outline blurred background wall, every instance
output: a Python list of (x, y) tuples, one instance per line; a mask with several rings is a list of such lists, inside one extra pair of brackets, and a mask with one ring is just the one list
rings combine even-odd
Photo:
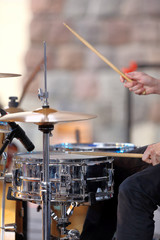
[(30, 2), (25, 0), (21, 1), (22, 0), (13, 0), (15, 1), (7, 0), (0, 0), (0, 36), (1, 34), (0, 41), (0, 72), (13, 73), (19, 73), (23, 76), (19, 78), (10, 78), (0, 79), (0, 102), (3, 106), (7, 105), (9, 96), (15, 96), (20, 97), (23, 86), (23, 81), (24, 73), (26, 72), (26, 68), (24, 60), (25, 55), (27, 50), (29, 46), (29, 23), (31, 20)]
[[(4, 106), (8, 101), (8, 96), (15, 95), (20, 97), (25, 83), (36, 66), (43, 57), (43, 41), (47, 42), (47, 66), (48, 70), (47, 75), (50, 107), (60, 110), (96, 114), (96, 119), (78, 123), (73, 123), (66, 125), (61, 124), (56, 126), (51, 140), (51, 144), (65, 141), (70, 142), (76, 142), (76, 130), (79, 129), (80, 136), (80, 141), (86, 142), (90, 141), (103, 142), (131, 142), (139, 146), (153, 142), (160, 141), (160, 119), (159, 108), (160, 97), (155, 95), (149, 96), (136, 96), (131, 93), (131, 103), (129, 107), (131, 111), (130, 136), (128, 140), (127, 131), (128, 111), (128, 90), (123, 87), (119, 80), (119, 75), (116, 73), (77, 39), (64, 27), (63, 22), (65, 22), (89, 42), (115, 65), (119, 68), (128, 67), (132, 60), (137, 62), (139, 71), (143, 71), (155, 77), (160, 77), (160, 1), (156, 0), (133, 0), (87, 0), (38, 0), (0, 0), (1, 56), (0, 60), (1, 66), (1, 72), (9, 72), (22, 73), (22, 77), (7, 80), (1, 79), (1, 101)], [(44, 89), (43, 66), (39, 72), (33, 80), (23, 99), (21, 106), (24, 110), (33, 110), (36, 108), (41, 107), (42, 103), (38, 100), (37, 95), (38, 88)], [(37, 126), (28, 125), (24, 125), (30, 137), (36, 143), (37, 149), (43, 149), (39, 139), (39, 134)], [(148, 67), (139, 67), (145, 65)]]
[[(138, 96), (128, 92), (119, 81), (119, 75), (113, 71), (64, 27), (63, 22), (65, 22), (90, 43), (115, 65), (120, 69), (129, 66), (133, 60), (138, 64), (138, 71), (143, 71), (155, 77), (160, 78), (160, 0), (154, 0), (75, 0), (0, 0), (0, 72), (15, 73), (23, 74), (20, 78), (0, 79), (0, 103), (4, 108), (8, 103), (8, 97), (16, 96), (20, 99), (26, 83), (34, 70), (43, 57), (43, 41), (47, 42), (47, 79), (50, 107), (59, 110), (96, 114), (97, 118), (92, 120), (67, 124), (59, 124), (55, 126), (51, 143), (72, 142), (77, 142), (77, 131), (79, 131), (79, 142), (86, 142), (131, 142), (138, 146), (160, 141), (160, 97), (155, 95), (147, 96)], [(25, 111), (31, 111), (43, 106), (37, 96), (38, 88), (44, 89), (43, 65), (26, 91), (20, 105)], [(31, 235), (30, 239), (41, 239), (41, 217), (37, 216), (35, 205), (29, 212), (30, 216), (29, 227)], [(42, 150), (42, 135), (35, 124), (20, 123), (36, 146), (36, 150)], [(18, 141), (20, 151), (26, 151)], [(159, 233), (159, 222), (155, 231)], [(36, 212), (34, 217), (33, 208)], [(129, 116), (130, 123), (128, 128)]]

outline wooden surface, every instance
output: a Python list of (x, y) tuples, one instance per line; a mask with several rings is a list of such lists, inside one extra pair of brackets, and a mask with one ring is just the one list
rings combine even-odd
[[(8, 200), (6, 198), (5, 203), (5, 221), (4, 223), (6, 224), (15, 223), (16, 219), (16, 201)], [(2, 217), (2, 201), (3, 185), (3, 181), (0, 181), (0, 227), (2, 223), (1, 219)], [(15, 233), (13, 233), (5, 232), (4, 235), (4, 240), (15, 240)], [(7, 197), (8, 187), (12, 187), (10, 186), (12, 185), (7, 183), (6, 191), (6, 195)], [(0, 228), (0, 237), (2, 233), (1, 231), (2, 231)]]

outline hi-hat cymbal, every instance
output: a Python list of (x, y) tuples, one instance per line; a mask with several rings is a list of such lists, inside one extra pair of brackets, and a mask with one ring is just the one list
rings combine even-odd
[(5, 107), (4, 110), (9, 113), (14, 113), (23, 112), (25, 111), (21, 108), (17, 107)]
[(0, 73), (0, 78), (14, 77), (18, 77), (22, 75), (20, 74), (6, 73), (5, 73)]
[(13, 113), (6, 115), (0, 118), (0, 121), (11, 122), (22, 122), (35, 123), (39, 125), (47, 124), (51, 123), (54, 124), (62, 122), (66, 122), (79, 121), (86, 120), (94, 118), (96, 118), (96, 115), (85, 114), (81, 113), (72, 112), (58, 111), (54, 109), (48, 108), (39, 108), (38, 110), (25, 112)]

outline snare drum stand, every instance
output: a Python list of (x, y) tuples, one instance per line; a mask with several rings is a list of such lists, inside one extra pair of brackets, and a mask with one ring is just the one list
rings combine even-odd
[[(78, 230), (76, 229), (74, 229), (68, 230), (67, 227), (68, 226), (72, 223), (70, 221), (69, 223), (69, 218), (72, 214), (75, 207), (79, 206), (79, 203), (77, 202), (72, 202), (69, 207), (68, 206), (69, 203), (65, 202), (61, 202), (59, 203), (61, 210), (61, 212), (60, 217), (57, 216), (54, 211), (52, 211), (51, 216), (57, 223), (57, 227), (59, 230), (61, 235), (66, 235), (65, 237), (59, 238), (55, 238), (53, 239), (60, 240), (80, 240), (80, 234)], [(68, 209), (66, 208), (68, 207)]]
[(61, 209), (61, 218), (59, 218), (52, 212), (51, 214), (51, 185), (49, 173), (49, 158), (50, 160), (49, 153), (49, 136), (51, 132), (54, 128), (54, 125), (50, 124), (51, 125), (41, 125), (39, 126), (39, 130), (43, 132), (43, 169), (41, 181), (41, 189), (42, 209), (42, 224), (43, 228), (42, 232), (43, 236), (42, 240), (50, 240), (51, 221), (51, 217), (55, 220), (57, 221), (58, 225), (61, 230), (61, 234), (67, 236), (59, 239), (68, 240), (79, 240), (80, 235), (78, 231), (73, 229), (74, 230), (67, 230), (66, 227), (70, 224), (68, 220), (68, 218), (71, 214), (72, 210), (73, 211), (74, 207), (78, 206), (78, 202), (73, 202), (68, 209), (67, 211), (66, 208), (68, 206), (68, 202), (60, 203)]
[(42, 224), (43, 228), (42, 232), (43, 236), (43, 240), (49, 240), (50, 238), (51, 215), (51, 211), (50, 207), (51, 197), (51, 183), (49, 177), (49, 135), (50, 133), (53, 129), (53, 125), (40, 125), (39, 128), (39, 130), (43, 132), (43, 168), (41, 185), (41, 189), (42, 207)]

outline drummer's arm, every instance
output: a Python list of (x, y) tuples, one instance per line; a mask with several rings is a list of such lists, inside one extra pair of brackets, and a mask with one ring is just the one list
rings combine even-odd
[(134, 81), (130, 82), (128, 82), (122, 77), (120, 77), (120, 81), (125, 84), (123, 85), (130, 90), (134, 92), (135, 94), (142, 95), (156, 94), (160, 94), (160, 79), (159, 79), (152, 77), (145, 73), (141, 72), (129, 72), (131, 73), (126, 73), (126, 77), (127, 76)]
[[(129, 78), (133, 80), (132, 82), (128, 82), (122, 77), (120, 77), (120, 81), (123, 83), (126, 88), (129, 88), (129, 90), (134, 92), (135, 94), (142, 95), (145, 93), (146, 95), (153, 94), (160, 94), (160, 79), (155, 78), (150, 76), (149, 75), (142, 72), (132, 72), (127, 74), (126, 74)], [(156, 143), (148, 146), (143, 155), (142, 160), (153, 165), (156, 165), (160, 163), (160, 143)]]

